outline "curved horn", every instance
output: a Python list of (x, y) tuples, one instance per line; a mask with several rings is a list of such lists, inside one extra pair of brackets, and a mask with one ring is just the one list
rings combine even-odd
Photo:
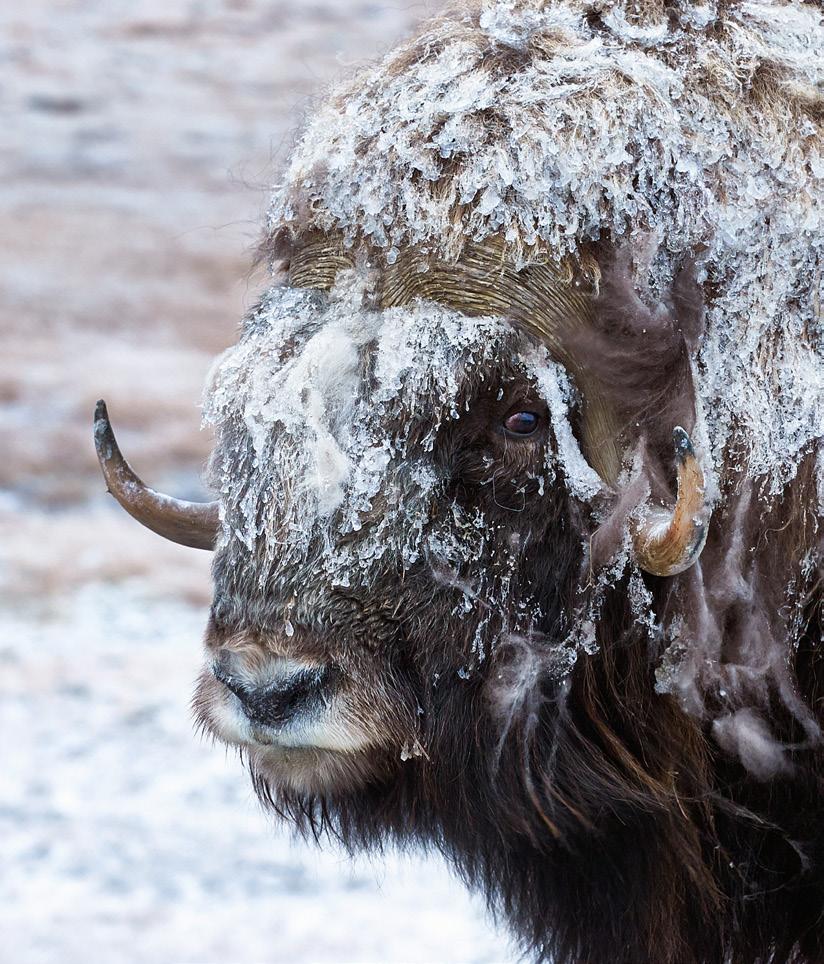
[(141, 524), (169, 540), (189, 547), (209, 550), (213, 549), (220, 529), (218, 502), (195, 503), (173, 499), (146, 486), (134, 472), (122, 455), (109, 420), (106, 404), (101, 400), (96, 404), (94, 420), (94, 437), (98, 459), (109, 491), (124, 509)]
[(677, 466), (677, 498), (674, 510), (649, 513), (632, 534), (637, 563), (644, 571), (657, 576), (672, 576), (683, 572), (695, 563), (703, 550), (707, 537), (709, 514), (705, 497), (705, 479), (689, 436), (683, 428), (676, 427), (673, 434)]

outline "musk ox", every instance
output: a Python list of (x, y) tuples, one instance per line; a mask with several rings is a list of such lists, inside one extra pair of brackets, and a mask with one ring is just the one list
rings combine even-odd
[(94, 422), (100, 462), (112, 493), (136, 518), (169, 539), (214, 550), (214, 595), (195, 707), (203, 727), (242, 751), (261, 801), (311, 834), (335, 834), (353, 848), (409, 843), (439, 849), (509, 922), (530, 955), (558, 963), (824, 961), (824, 671), (821, 648), (824, 473), (824, 386), (821, 321), (824, 31), (818, 2), (769, 0), (474, 0), (429, 23), (418, 36), (338, 89), (313, 117), (273, 197), (264, 247), (274, 280), (211, 375), (204, 412), (217, 437), (209, 472), (218, 502), (183, 504), (147, 489), (121, 458), (103, 405)]

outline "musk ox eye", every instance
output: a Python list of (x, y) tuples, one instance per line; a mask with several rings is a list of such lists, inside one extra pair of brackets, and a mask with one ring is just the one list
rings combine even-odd
[(507, 432), (519, 436), (527, 436), (533, 434), (536, 430), (540, 422), (540, 417), (537, 413), (529, 411), (520, 411), (509, 414), (504, 421), (504, 426)]

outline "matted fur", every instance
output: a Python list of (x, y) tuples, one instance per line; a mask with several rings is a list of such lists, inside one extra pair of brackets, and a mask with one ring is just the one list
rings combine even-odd
[[(346, 681), (336, 719), (347, 721), (368, 749), (336, 755), (245, 747), (260, 799), (314, 835), (336, 834), (352, 848), (398, 844), (437, 847), (510, 923), (529, 954), (561, 964), (824, 961), (824, 869), (821, 628), (824, 488), (821, 298), (822, 30), (820, 8), (811, 3), (566, 0), (500, 0), (461, 6), (334, 94), (307, 131), (273, 203), (268, 251), (284, 258), (309, 230), (345, 232), (357, 263), (328, 294), (273, 286), (213, 375), (207, 411), (219, 434), (212, 468), (225, 515), (207, 649), (211, 656), (229, 645), (339, 666)], [(465, 239), (502, 233), (516, 262), (589, 250), (602, 269), (594, 322), (573, 347), (599, 378), (620, 420), (627, 464), (615, 490), (598, 484), (577, 446), (581, 401), (567, 376), (531, 336), (504, 318), (470, 318), (428, 303), (374, 311), (375, 272), (407, 246), (457, 259)], [(707, 472), (715, 512), (701, 563), (671, 580), (642, 575), (630, 560), (627, 519), (646, 498), (672, 498), (670, 434), (675, 423), (692, 432)], [(531, 442), (513, 442), (500, 428), (513, 405), (543, 412), (542, 432)], [(203, 721), (220, 733), (215, 708), (223, 697), (207, 675), (197, 696)]]

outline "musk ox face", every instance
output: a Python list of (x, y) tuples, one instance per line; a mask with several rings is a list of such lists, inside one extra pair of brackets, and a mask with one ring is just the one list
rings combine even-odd
[[(194, 700), (200, 723), (220, 739), (244, 750), (263, 799), (311, 801), (380, 785), (426, 770), (426, 780), (453, 779), (442, 760), (460, 761), (474, 748), (485, 771), (502, 751), (511, 728), (537, 718), (537, 708), (566, 685), (580, 651), (594, 653), (604, 596), (634, 561), (628, 586), (636, 620), (645, 620), (652, 600), (638, 570), (666, 576), (689, 569), (702, 550), (707, 529), (703, 478), (686, 431), (675, 430), (678, 491), (675, 507), (639, 513), (649, 491), (648, 463), (619, 481), (612, 473), (617, 445), (632, 437), (619, 423), (642, 425), (608, 398), (606, 379), (595, 380), (581, 357), (581, 345), (601, 350), (592, 297), (580, 288), (575, 270), (542, 259), (526, 270), (514, 268), (489, 244), (452, 266), (403, 258), (396, 272), (373, 266), (366, 251), (320, 286), (301, 286), (293, 262), (289, 285), (274, 286), (245, 323), (241, 340), (216, 363), (207, 394), (206, 417), (218, 436), (209, 474), (220, 501), (203, 507), (179, 502), (145, 488), (121, 457), (102, 403), (95, 423), (98, 453), (112, 493), (144, 524), (184, 544), (216, 549), (214, 600), (206, 642), (207, 662)], [(643, 313), (632, 303), (643, 333), (654, 323), (671, 348), (655, 355), (655, 379), (687, 386), (683, 326), (677, 315)], [(576, 371), (576, 383), (550, 355), (549, 345)]]
[(269, 794), (329, 794), (391, 779), (414, 758), (433, 758), (444, 732), (471, 742), (479, 713), (504, 732), (515, 697), (508, 658), (527, 641), (542, 651), (545, 678), (560, 678), (574, 662), (578, 643), (570, 636), (571, 582), (583, 557), (566, 480), (581, 491), (598, 492), (600, 481), (578, 451), (567, 416), (575, 395), (567, 378), (532, 337), (502, 318), (472, 318), (426, 301), (387, 311), (371, 310), (369, 279), (346, 271), (330, 295), (277, 288), (248, 322), (240, 343), (220, 359), (213, 377), (206, 414), (219, 435), (211, 471), (224, 505), (224, 524), (214, 566), (215, 594), (206, 641), (206, 666), (195, 698), (201, 721), (223, 741), (244, 748), (259, 786)]

